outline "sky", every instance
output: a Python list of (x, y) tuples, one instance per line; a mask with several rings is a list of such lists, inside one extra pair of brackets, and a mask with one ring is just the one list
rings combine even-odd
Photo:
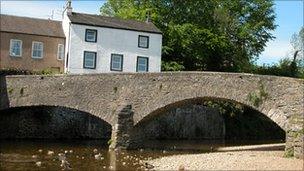
[(304, 0), (283, 0), (285, 1), (279, 0), (281, 1), (275, 1), (275, 7), (276, 19), (275, 23), (277, 27), (273, 34), (276, 38), (273, 40), (268, 42), (264, 52), (259, 56), (258, 64), (271, 64), (277, 62), (281, 59), (287, 57), (291, 57), (292, 55), (291, 51), (292, 49), (290, 42), (291, 38), (294, 33), (298, 33), (304, 25)]
[[(290, 44), (290, 39), (294, 33), (298, 33), (301, 28), (304, 24), (304, 0), (275, 0), (275, 7), (276, 19), (275, 24), (278, 25), (277, 29), (271, 33), (276, 37), (274, 40), (268, 42), (263, 53), (259, 57), (257, 64), (261, 65), (264, 64), (272, 64), (276, 63), (281, 59), (287, 57), (291, 57), (292, 48)], [(62, 12), (65, 1), (61, 0), (45, 1), (39, 0), (25, 1), (1, 0), (1, 6), (0, 10), (1, 14), (7, 14), (12, 15), (33, 17), (40, 18), (51, 18), (57, 20), (61, 20)], [(87, 0), (72, 0), (73, 11), (85, 13), (95, 14), (99, 14), (99, 10), (102, 5), (105, 1), (103, 0), (97, 0), (93, 1)]]

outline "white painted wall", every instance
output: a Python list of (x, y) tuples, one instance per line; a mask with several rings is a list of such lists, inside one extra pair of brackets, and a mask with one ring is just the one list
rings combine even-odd
[[(66, 46), (69, 54), (68, 65), (65, 72), (72, 73), (95, 73), (116, 72), (118, 71), (110, 71), (111, 54), (114, 53), (123, 55), (123, 72), (136, 72), (136, 68), (137, 56), (143, 56), (149, 58), (149, 72), (161, 72), (161, 58), (162, 36), (161, 34), (157, 34), (133, 31), (100, 27), (96, 27), (76, 24), (70, 24), (68, 19), (63, 21), (63, 25), (67, 39)], [(87, 69), (83, 68), (84, 51), (92, 51), (97, 52), (96, 69)], [(97, 30), (97, 43), (89, 42), (85, 42), (85, 29), (93, 29)], [(138, 47), (138, 36), (140, 35), (149, 36), (149, 48), (147, 49)], [(68, 34), (68, 28), (70, 29)]]
[(68, 71), (67, 65), (68, 59), (67, 61), (69, 51), (70, 51), (71, 38), (70, 35), (70, 26), (71, 22), (67, 14), (67, 10), (66, 9), (63, 15), (62, 22), (62, 24), (63, 32), (65, 36), (65, 40), (64, 53), (64, 72), (67, 73)]

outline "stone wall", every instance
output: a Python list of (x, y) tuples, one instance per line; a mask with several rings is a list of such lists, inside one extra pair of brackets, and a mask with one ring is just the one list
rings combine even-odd
[(66, 139), (78, 138), (85, 139), (110, 139), (111, 131), (111, 125), (100, 119), (87, 113), (76, 110), (59, 107), (54, 107), (40, 106), (38, 107), (24, 107), (12, 109), (1, 111), (0, 120), (0, 139), (15, 138), (42, 138), (55, 139), (53, 138)]
[(157, 117), (153, 119), (141, 122), (135, 129), (138, 133), (137, 137), (141, 137), (146, 140), (155, 140), (159, 139), (163, 140), (182, 139), (192, 139), (190, 140), (199, 139), (225, 139), (225, 125), (224, 120), (222, 116), (217, 109), (210, 108), (200, 105), (187, 104), (186, 105), (171, 109), (161, 114)]

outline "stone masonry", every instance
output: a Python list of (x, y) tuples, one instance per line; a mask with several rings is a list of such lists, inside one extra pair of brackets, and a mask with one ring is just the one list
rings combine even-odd
[(189, 139), (193, 140), (195, 139), (199, 140), (208, 139), (215, 139), (220, 140), (225, 139), (225, 123), (223, 115), (219, 111), (218, 109), (190, 103), (176, 107), (165, 112), (160, 113), (158, 117), (143, 121), (135, 127), (135, 130), (138, 135), (135, 136), (140, 137), (144, 137), (141, 139), (150, 140), (160, 139), (163, 140), (171, 140), (178, 139), (182, 140)]
[(26, 107), (14, 108), (11, 110), (2, 110), (0, 116), (0, 139), (26, 139), (30, 138), (39, 139), (70, 139), (74, 138), (81, 139), (109, 139), (111, 135), (111, 125), (102, 120), (97, 117), (84, 112), (80, 112), (76, 110), (72, 109), (68, 109), (63, 107), (58, 107), (40, 106), (38, 107)]
[(126, 149), (131, 147), (129, 147), (130, 143), (130, 133), (133, 127), (134, 122), (133, 119), (133, 115), (132, 106), (130, 105), (126, 105), (123, 109), (119, 110), (119, 111), (116, 116), (117, 118), (117, 122), (114, 127), (114, 130), (112, 131), (112, 135), (111, 139), (110, 148), (115, 149), (119, 148)]
[[(144, 119), (148, 118), (152, 118), (165, 109), (179, 106), (190, 100), (197, 99), (215, 99), (226, 100), (242, 104), (250, 107), (262, 113), (269, 118), (286, 131), (287, 135), (286, 142), (286, 152), (292, 155), (303, 156), (303, 113), (303, 108), (304, 100), (303, 96), (304, 86), (304, 80), (284, 77), (253, 75), (252, 74), (232, 73), (200, 72), (166, 72), (164, 73), (118, 73), (83, 75), (32, 76), (9, 76), (0, 79), (1, 94), (0, 95), (0, 109), (4, 109), (25, 106), (59, 106), (66, 107), (89, 113), (98, 117), (111, 124), (114, 131), (120, 127), (122, 117), (118, 117), (119, 113), (128, 111), (132, 113), (127, 123), (130, 125), (132, 123), (134, 127)], [(112, 137), (116, 137), (119, 141), (111, 140), (117, 148), (122, 141), (126, 141), (126, 138), (118, 138), (118, 136), (129, 134), (128, 131), (124, 133), (112, 133)], [(122, 110), (127, 106), (128, 110)], [(122, 146), (128, 146), (125, 142)]]

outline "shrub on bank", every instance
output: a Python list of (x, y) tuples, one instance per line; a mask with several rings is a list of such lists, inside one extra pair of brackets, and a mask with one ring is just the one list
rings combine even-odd
[(39, 71), (35, 71), (19, 69), (13, 68), (3, 68), (5, 69), (0, 69), (0, 76), (11, 75), (47, 75), (60, 74), (62, 73), (55, 72), (53, 71), (49, 68), (44, 69)]

